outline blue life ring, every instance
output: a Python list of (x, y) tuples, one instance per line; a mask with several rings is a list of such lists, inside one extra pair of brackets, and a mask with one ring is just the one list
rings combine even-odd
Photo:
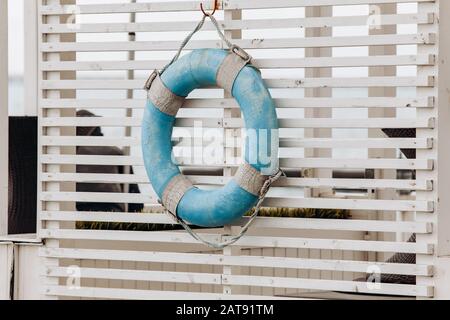
[[(259, 70), (249, 64), (245, 64), (238, 72), (231, 86), (231, 92), (242, 110), (247, 130), (252, 129), (256, 134), (256, 140), (247, 139), (246, 144), (245, 161), (256, 174), (267, 177), (274, 174), (278, 171), (278, 123), (275, 105), (273, 100), (261, 77)], [(206, 227), (216, 227), (229, 224), (240, 218), (257, 203), (259, 196), (256, 192), (250, 192), (235, 179), (233, 179), (222, 188), (215, 190), (203, 190), (190, 186), (186, 187), (174, 206), (172, 214), (185, 221), (194, 225)], [(142, 128), (142, 148), (145, 167), (152, 185), (159, 198), (164, 200), (165, 193), (171, 184), (186, 184), (186, 178), (183, 177), (177, 164), (173, 162), (171, 141), (173, 129), (176, 119), (176, 112), (166, 112), (159, 106), (158, 97), (149, 97), (145, 110)], [(219, 49), (205, 49), (195, 50), (176, 61), (161, 74), (154, 74), (152, 78), (158, 77), (160, 82), (159, 86), (173, 94), (172, 102), (177, 99), (179, 104), (195, 89), (205, 87), (216, 86), (218, 73), (224, 62), (231, 54), (239, 52), (234, 48), (230, 51)], [(267, 146), (263, 140), (271, 142)], [(241, 175), (240, 181), (247, 178)], [(164, 206), (171, 206), (163, 201)], [(151, 82), (147, 89), (151, 88)]]

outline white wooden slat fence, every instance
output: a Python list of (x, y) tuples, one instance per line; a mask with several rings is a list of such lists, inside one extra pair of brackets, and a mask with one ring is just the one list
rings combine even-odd
[[(39, 237), (47, 241), (40, 251), (43, 261), (43, 293), (49, 298), (163, 299), (178, 298), (242, 298), (281, 297), (302, 298), (311, 293), (332, 291), (427, 298), (449, 297), (448, 289), (439, 287), (439, 279), (445, 279), (446, 255), (450, 255), (448, 213), (449, 150), (443, 138), (449, 131), (446, 83), (445, 62), (450, 56), (450, 40), (440, 36), (450, 22), (438, 17), (450, 13), (450, 3), (439, 0), (222, 0), (217, 15), (228, 36), (253, 55), (276, 101), (280, 120), (280, 166), (296, 175), (277, 182), (264, 204), (269, 207), (349, 209), (353, 219), (335, 220), (285, 218), (259, 218), (247, 236), (231, 247), (219, 252), (209, 250), (181, 231), (156, 232), (76, 229), (75, 222), (145, 223), (166, 224), (172, 220), (160, 214), (96, 212), (76, 212), (75, 202), (142, 203), (156, 211), (160, 208), (145, 174), (140, 149), (139, 127), (145, 102), (143, 84), (151, 69), (163, 67), (182, 39), (201, 16), (198, 1), (112, 1), (38, 0), (39, 40), (39, 72), (38, 91), (40, 143), (39, 165)], [(206, 88), (193, 93), (177, 120), (176, 127), (188, 133), (198, 120), (207, 128), (222, 129), (224, 136), (239, 136), (243, 124), (235, 101), (216, 88)], [(205, 164), (180, 155), (179, 162), (187, 170), (210, 168), (215, 175), (190, 174), (190, 178), (199, 186), (217, 187), (227, 183), (238, 165), (234, 158), (240, 154), (239, 147), (227, 140), (220, 146), (224, 151), (219, 163)], [(142, 194), (76, 192), (75, 183), (139, 183)], [(375, 286), (353, 280), (373, 271), (418, 277), (416, 284), (382, 284)], [(76, 165), (117, 165), (134, 167), (134, 174), (76, 173)], [(76, 155), (76, 146), (117, 146), (131, 151), (121, 156)], [(211, 24), (206, 24), (204, 31), (187, 48), (224, 47), (213, 32)], [(340, 179), (331, 175), (336, 170), (375, 170), (375, 178)], [(381, 134), (382, 128), (416, 128), (418, 137), (390, 138)], [(241, 221), (224, 229), (200, 231), (212, 239), (221, 240), (240, 229)], [(417, 264), (384, 263), (385, 259), (396, 252), (416, 254)], [(75, 127), (102, 126), (104, 137), (76, 137)], [(399, 158), (401, 148), (417, 149), (417, 159)], [(78, 109), (87, 109), (104, 117), (76, 118)], [(416, 172), (412, 179), (397, 179), (397, 169)], [(382, 29), (378, 33), (367, 25), (374, 18)], [(174, 133), (179, 152), (186, 140)], [(370, 15), (374, 4), (380, 9), (381, 16)], [(405, 242), (413, 232), (417, 235), (417, 243)], [(341, 189), (361, 189), (365, 192), (341, 193)], [(336, 35), (345, 27), (351, 35)], [(80, 275), (80, 287), (72, 288)], [(135, 13), (136, 21), (130, 22), (130, 15)], [(346, 15), (338, 14), (343, 5)]]

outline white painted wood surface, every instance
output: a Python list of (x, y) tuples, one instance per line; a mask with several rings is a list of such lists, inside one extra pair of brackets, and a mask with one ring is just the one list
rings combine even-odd
[(11, 300), (11, 283), (13, 272), (14, 251), (14, 247), (13, 243), (9, 242), (0, 242), (0, 300)]
[(8, 81), (9, 83), (8, 61), (8, 2), (3, 0), (0, 4), (0, 236), (7, 235), (8, 231), (8, 154), (9, 134), (8, 129), (9, 125), (8, 114), (9, 116), (8, 105)]
[[(44, 42), (57, 42), (62, 41), (63, 36), (59, 35), (45, 35), (41, 33), (41, 26), (45, 23), (60, 23), (66, 21), (67, 17), (53, 16), (43, 17), (41, 14), (41, 8), (44, 3), (51, 6), (61, 4), (66, 5), (75, 4), (74, 0), (39, 0), (38, 5), (38, 44)], [(39, 80), (38, 87), (38, 101), (44, 98), (53, 99), (62, 99), (68, 91), (52, 90), (45, 90), (41, 84), (45, 81), (58, 81), (70, 78), (67, 73), (65, 74), (58, 72), (47, 72), (43, 73), (39, 66), (38, 69)], [(40, 137), (44, 135), (51, 136), (60, 136), (65, 131), (60, 128), (45, 128), (39, 125), (38, 128), (38, 147), (40, 151), (38, 156), (40, 157), (42, 153), (51, 154), (60, 154), (64, 148), (56, 147), (46, 147), (41, 144)], [(60, 117), (71, 113), (71, 110), (66, 110), (52, 109), (46, 110), (39, 108), (38, 112), (38, 116), (40, 120), (46, 117)], [(44, 164), (38, 160), (38, 180), (42, 172), (61, 172), (63, 165)], [(55, 182), (44, 183), (42, 184), (38, 182), (38, 194), (43, 190), (57, 192), (61, 190), (63, 183)], [(59, 210), (63, 209), (60, 203), (51, 201), (47, 202), (38, 201), (38, 215), (43, 209), (50, 210)], [(57, 53), (44, 53), (37, 58), (40, 63), (43, 60), (53, 62), (65, 60), (63, 54)], [(61, 227), (59, 222), (51, 221), (41, 224), (41, 220), (38, 219), (37, 231), (39, 236), (41, 228), (58, 229)], [(49, 247), (59, 247), (60, 244), (58, 239), (49, 240), (45, 245)], [(43, 282), (47, 285), (56, 285), (59, 283), (58, 279), (45, 278)], [(46, 259), (44, 263), (47, 265), (59, 266), (60, 262), (56, 259)], [(68, 97), (74, 98), (72, 95)]]
[[(240, 20), (235, 21), (231, 20), (226, 21), (219, 20), (220, 25), (227, 30), (252, 30), (257, 29), (296, 28), (300, 27), (307, 28), (366, 25), (370, 17), (369, 15), (363, 15), (361, 16), (329, 17), (313, 17), (292, 19), (288, 18), (282, 19), (258, 19), (242, 21)], [(182, 21), (175, 25), (170, 22), (126, 23), (117, 24), (113, 23), (84, 23), (77, 29), (77, 33), (104, 33), (127, 32), (149, 32), (186, 31), (190, 31), (195, 28), (197, 22), (186, 22)], [(417, 14), (386, 14), (381, 17), (379, 21), (380, 25), (401, 24), (425, 24), (433, 22), (434, 17), (434, 13), (421, 13)], [(43, 32), (49, 33), (72, 33), (73, 29), (64, 24), (43, 26)], [(207, 20), (202, 30), (215, 30), (214, 25)]]
[[(61, 258), (106, 260), (129, 261), (182, 263), (213, 265), (230, 265), (252, 267), (262, 267), (323, 270), (358, 272), (365, 272), (372, 262), (363, 261), (352, 261), (317, 259), (313, 259), (282, 257), (252, 256), (227, 256), (215, 254), (159, 252), (125, 251), (103, 250), (73, 249), (41, 249), (41, 255)], [(433, 270), (431, 266), (400, 264), (380, 263), (379, 266), (383, 272), (387, 272), (395, 274), (412, 274), (416, 275), (429, 276), (433, 274)]]
[(14, 246), (15, 255), (14, 266), (14, 300), (35, 300), (46, 299), (42, 292), (42, 278), (40, 271), (43, 267), (43, 258), (39, 256), (39, 250), (42, 246), (42, 244), (31, 241), (27, 243), (25, 238), (22, 243), (17, 242)]
[[(389, 108), (393, 107), (398, 108), (432, 108), (435, 104), (433, 95), (429, 97), (405, 98), (331, 98), (303, 98), (305, 99), (274, 98), (277, 108), (328, 108), (332, 106), (336, 108)], [(139, 99), (130, 100), (118, 99), (66, 99), (62, 100), (46, 99), (41, 99), (41, 108), (46, 109), (57, 107), (62, 109), (80, 107), (94, 107), (100, 109), (113, 109), (129, 107), (136, 109), (143, 109), (145, 105), (145, 100)], [(232, 99), (202, 99), (194, 99), (188, 98), (183, 108), (221, 108), (225, 107), (230, 108), (238, 108), (238, 104)]]
[[(286, 49), (304, 47), (302, 48), (323, 47), (349, 47), (365, 45), (386, 45), (391, 43), (395, 43), (399, 45), (409, 45), (425, 43), (433, 43), (434, 37), (432, 34), (428, 35), (412, 34), (414, 35), (399, 35), (370, 37), (366, 36), (362, 37), (339, 37), (340, 39), (333, 38), (291, 39), (270, 39), (265, 42), (249, 40), (236, 40), (235, 43), (245, 49), (267, 49), (282, 48)], [(179, 45), (179, 41), (141, 41), (131, 44), (124, 42), (84, 43), (65, 43), (57, 42), (53, 44), (42, 44), (41, 49), (44, 52), (61, 52), (74, 51), (85, 52), (108, 51), (156, 51), (177, 50)], [(185, 47), (189, 50), (206, 47), (217, 48), (223, 48), (223, 44), (219, 41), (215, 40), (194, 40)], [(422, 57), (407, 56), (394, 59), (403, 64), (430, 63), (433, 57), (420, 56)], [(323, 65), (327, 62), (332, 62), (340, 64), (350, 63), (344, 59), (322, 60), (315, 59), (311, 60), (300, 59), (292, 60), (298, 64), (314, 63), (318, 65)], [(262, 60), (258, 63), (260, 67), (269, 67), (271, 61)], [(378, 61), (392, 65), (393, 63), (381, 56)], [(364, 65), (371, 63), (366, 59), (360, 58), (359, 63)], [(162, 64), (164, 63), (155, 61), (152, 65)], [(282, 63), (279, 68), (284, 68)]]
[[(310, 6), (345, 5), (384, 4), (382, 3), (408, 3), (412, 0), (316, 0), (286, 0), (282, 2), (274, 0), (223, 0), (219, 8), (227, 10), (240, 9), (252, 9), (259, 8), (263, 9), (270, 8), (290, 8)], [(79, 12), (86, 14), (105, 13), (118, 13), (141, 12), (159, 12), (182, 11), (198, 11), (199, 1), (173, 2), (169, 2), (142, 3), (126, 6), (122, 4), (98, 4), (78, 5)], [(73, 12), (74, 6), (66, 5), (48, 5), (43, 7), (42, 13), (48, 15), (64, 14)], [(415, 0), (412, 2), (423, 3), (435, 2), (435, 0)], [(211, 4), (205, 4), (205, 9), (211, 9)]]
[[(228, 35), (243, 35), (234, 41), (254, 54), (275, 99), (281, 127), (281, 166), (299, 175), (278, 181), (264, 204), (271, 207), (349, 209), (354, 219), (337, 221), (312, 219), (259, 218), (248, 236), (225, 252), (213, 252), (199, 245), (184, 232), (151, 232), (74, 229), (75, 221), (164, 224), (170, 221), (160, 214), (77, 212), (62, 207), (75, 202), (143, 203), (156, 212), (161, 209), (143, 171), (138, 136), (145, 96), (140, 90), (149, 70), (162, 67), (169, 56), (162, 52), (178, 49), (179, 38), (161, 38), (162, 31), (187, 32), (194, 24), (186, 19), (167, 18), (161, 23), (138, 17), (137, 23), (115, 19), (121, 14), (139, 13), (143, 15), (170, 12), (184, 13), (198, 10), (199, 1), (170, 1), (129, 4), (85, 2), (79, 6), (61, 5), (59, 0), (48, 0), (39, 3), (39, 33), (43, 36), (38, 45), (45, 58), (39, 60), (39, 91), (40, 141), (43, 151), (40, 155), (40, 236), (48, 242), (40, 253), (45, 262), (46, 282), (42, 289), (48, 297), (161, 299), (168, 298), (252, 298), (299, 295), (307, 291), (371, 292), (366, 284), (353, 282), (373, 266), (383, 272), (418, 276), (418, 285), (384, 285), (376, 293), (430, 298), (439, 284), (434, 279), (435, 251), (443, 252), (436, 213), (438, 169), (440, 159), (436, 151), (444, 146), (440, 128), (439, 97), (442, 93), (439, 70), (442, 61), (436, 58), (440, 50), (437, 17), (450, 9), (437, 0), (415, 0), (420, 9), (414, 13), (383, 14), (379, 20), (383, 26), (417, 24), (418, 32), (344, 36), (327, 35), (306, 37), (298, 28), (328, 28), (363, 27), (369, 15), (354, 16), (306, 17), (304, 6), (316, 7), (340, 5), (404, 4), (412, 0), (238, 0), (220, 1), (227, 14), (217, 13)], [(238, 134), (243, 124), (237, 113), (237, 103), (215, 88), (206, 88), (189, 98), (176, 123), (177, 128), (190, 129), (196, 121), (202, 121), (204, 126)], [(230, 180), (230, 173), (239, 165), (227, 157), (216, 164), (195, 163), (187, 157), (178, 158), (184, 169), (208, 168), (224, 170), (224, 174), (189, 176), (200, 187), (219, 187)], [(330, 74), (319, 77), (305, 70), (309, 68), (349, 69), (380, 68), (418, 68), (418, 75), (345, 76)], [(118, 193), (110, 194), (76, 192), (62, 187), (67, 183), (137, 183), (145, 191), (141, 194)], [(416, 178), (400, 180), (394, 176), (372, 179), (339, 179), (322, 173), (334, 170), (415, 170)], [(391, 139), (385, 136), (339, 137), (334, 133), (344, 129), (378, 132), (384, 128), (417, 128), (418, 138)], [(113, 146), (132, 149), (131, 155), (119, 156), (74, 155), (65, 153), (64, 148), (77, 146)], [(133, 166), (134, 174), (75, 173), (64, 168), (82, 164)], [(419, 46), (418, 53), (349, 55), (349, 51), (368, 46), (405, 46)], [(100, 126), (108, 133), (128, 130), (132, 136), (106, 134), (102, 137), (73, 137), (62, 132), (77, 126)], [(388, 264), (383, 261), (369, 261), (372, 252), (390, 256), (397, 252), (418, 254), (418, 263), (413, 265)], [(71, 265), (80, 266), (82, 289), (72, 291), (63, 285)], [(203, 32), (187, 49), (224, 46), (216, 37)], [(390, 241), (383, 237), (368, 240), (367, 233), (417, 235), (418, 243)], [(61, 22), (59, 16), (76, 12), (87, 19), (74, 28)], [(64, 112), (84, 107), (105, 117), (77, 118)], [(205, 234), (216, 240), (227, 238), (224, 233), (236, 230), (242, 221), (223, 230), (206, 230)], [(367, 153), (363, 158), (334, 156), (333, 151), (360, 149)], [(394, 156), (400, 148), (417, 149), (418, 159), (399, 159)], [(305, 55), (304, 51), (335, 51), (350, 48), (345, 55)], [(397, 211), (416, 212), (417, 219), (394, 221)], [(100, 13), (111, 13), (110, 20), (98, 24), (89, 19)], [(255, 19), (252, 15), (261, 8), (274, 13), (273, 17)], [(279, 8), (289, 8), (299, 16), (285, 18), (276, 13)], [(337, 97), (321, 94), (326, 90), (343, 90), (350, 94)], [(334, 117), (334, 111), (347, 109), (350, 116), (347, 120)], [(78, 99), (62, 97), (63, 90), (77, 90)], [(78, 53), (76, 61), (63, 61), (62, 54)], [(78, 33), (78, 41), (62, 41), (63, 35)], [(303, 188), (319, 190), (312, 197), (303, 198)], [(365, 96), (351, 94), (356, 89), (372, 91)], [(137, 41), (128, 41), (127, 32), (136, 32)], [(75, 71), (78, 78), (69, 80), (62, 75)], [(240, 8), (249, 15), (229, 17)], [(342, 190), (362, 189), (361, 193), (341, 194)], [(414, 192), (404, 199), (399, 196), (399, 190)], [(136, 59), (127, 61), (126, 52), (136, 52)], [(125, 77), (130, 70), (135, 71), (134, 81)], [(134, 100), (125, 97), (128, 90), (134, 90)], [(319, 94), (304, 96), (305, 90), (316, 90)], [(229, 151), (236, 147), (226, 142), (222, 147)], [(402, 117), (404, 110), (414, 112), (414, 116)], [(303, 135), (305, 129), (321, 134)], [(264, 38), (264, 29), (270, 29), (271, 36)], [(385, 219), (376, 219), (381, 210)], [(134, 116), (125, 116), (131, 108)], [(304, 155), (304, 148), (314, 152)]]
[[(448, 299), (449, 295), (448, 289), (450, 281), (448, 274), (448, 256), (450, 255), (449, 236), (446, 228), (449, 224), (449, 201), (447, 194), (450, 172), (446, 164), (450, 154), (448, 145), (445, 141), (450, 129), (448, 122), (444, 120), (449, 117), (449, 99), (448, 84), (449, 79), (447, 63), (450, 57), (450, 43), (446, 33), (448, 26), (448, 19), (445, 18), (450, 10), (450, 3), (446, 1), (437, 1), (436, 3), (420, 4), (418, 9), (425, 10), (440, 10), (439, 23), (425, 27), (420, 26), (419, 30), (433, 31), (440, 35), (439, 40), (439, 46), (419, 46), (418, 52), (427, 54), (434, 52), (439, 55), (439, 64), (433, 67), (421, 67), (417, 70), (419, 75), (434, 73), (439, 75), (439, 82), (436, 87), (425, 89), (418, 89), (418, 93), (423, 94), (433, 93), (437, 98), (437, 107), (426, 115), (434, 114), (439, 117), (438, 127), (431, 132), (424, 130), (417, 130), (418, 137), (430, 136), (438, 141), (435, 148), (426, 152), (418, 150), (418, 158), (433, 156), (437, 159), (436, 170), (429, 172), (418, 172), (418, 177), (436, 179), (436, 185), (432, 193), (417, 192), (417, 199), (434, 199), (437, 203), (435, 215), (417, 214), (417, 220), (433, 222), (436, 226), (436, 231), (428, 236), (418, 235), (418, 241), (432, 241), (437, 243), (436, 253), (432, 256), (418, 255), (416, 260), (421, 263), (426, 261), (436, 266), (436, 275), (433, 280), (421, 277), (416, 278), (418, 284), (427, 284), (433, 282), (441, 284), (436, 289), (436, 299)], [(418, 111), (418, 116), (424, 116), (423, 112)]]

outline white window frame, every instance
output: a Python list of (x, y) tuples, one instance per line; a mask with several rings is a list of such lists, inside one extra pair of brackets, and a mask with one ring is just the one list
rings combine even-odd
[(0, 1), (0, 236), (5, 236), (8, 232), (8, 132), (8, 80), (8, 1)]

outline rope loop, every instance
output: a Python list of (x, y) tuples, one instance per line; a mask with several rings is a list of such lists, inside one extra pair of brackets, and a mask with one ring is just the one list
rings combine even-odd
[[(218, 22), (212, 14), (208, 13), (204, 13), (202, 18), (192, 32), (184, 39), (172, 60), (161, 70), (160, 75), (162, 75), (167, 69), (170, 66), (178, 60), (182, 52), (195, 34), (200, 31), (203, 27), (207, 18), (209, 18), (215, 27), (218, 34), (222, 41), (226, 44), (230, 51), (238, 55), (248, 63), (250, 63), (252, 59), (250, 55), (244, 50), (238, 46), (231, 43), (231, 42), (224, 34), (220, 27)], [(146, 82), (144, 89), (148, 91), (154, 78), (154, 73), (152, 73), (149, 78)]]
[(213, 12), (211, 13), (206, 13), (203, 7), (203, 3), (200, 3), (200, 8), (202, 12), (205, 16), (213, 16), (215, 13), (217, 9), (218, 11), (219, 5), (218, 0), (214, 0), (214, 5)]

